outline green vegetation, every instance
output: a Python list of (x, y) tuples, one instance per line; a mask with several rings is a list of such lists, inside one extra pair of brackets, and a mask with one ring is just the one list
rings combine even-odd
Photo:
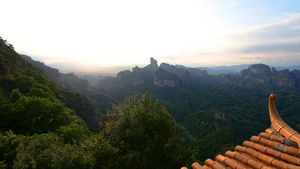
[[(163, 69), (158, 67), (156, 61), (144, 68), (135, 67), (132, 72), (128, 71), (121, 71), (116, 78), (108, 77), (100, 81), (97, 87), (91, 88), (86, 81), (78, 78), (73, 74), (62, 75), (57, 71), (49, 67), (42, 69), (45, 65), (31, 60), (30, 62), (39, 65), (40, 70), (21, 58), (10, 46), (6, 46), (0, 38), (0, 168), (168, 168), (178, 168), (189, 165), (196, 160), (202, 161), (207, 158), (213, 158), (218, 154), (234, 148), (238, 144), (263, 131), (270, 126), (267, 104), (269, 95), (273, 93), (277, 95), (276, 106), (283, 120), (299, 132), (300, 116), (299, 112), (300, 104), (299, 78), (299, 71), (290, 72), (286, 70), (274, 73), (265, 65), (257, 65), (241, 72), (241, 76), (233, 74), (209, 76), (206, 71), (201, 71), (197, 69), (186, 69), (165, 64)], [(180, 79), (184, 72), (186, 85), (160, 87), (153, 84), (153, 75), (163, 79)], [(41, 72), (48, 72), (55, 82)], [(63, 89), (57, 86), (67, 87), (71, 90)], [(193, 150), (189, 147), (198, 147)], [(284, 84), (282, 86), (273, 84)]]
[(104, 132), (114, 147), (117, 147), (121, 154), (125, 155), (118, 161), (123, 164), (118, 168), (150, 168), (148, 169), (157, 168), (176, 168), (193, 162), (194, 152), (183, 147), (184, 140), (181, 133), (179, 131), (179, 127), (175, 120), (158, 101), (154, 102), (146, 93), (140, 100), (135, 93), (133, 96), (125, 100), (126, 101), (118, 106), (114, 106), (112, 110), (108, 111), (109, 123), (106, 123)]
[[(244, 140), (248, 140), (253, 135), (257, 135), (270, 126), (270, 122), (267, 104), (269, 95), (273, 93), (277, 95), (276, 104), (278, 110), (283, 120), (293, 128), (299, 132), (300, 116), (297, 112), (299, 111), (300, 99), (300, 89), (281, 86), (276, 86), (271, 83), (256, 83), (250, 80), (240, 81), (236, 80), (228, 82), (223, 81), (220, 76), (212, 76), (208, 79), (193, 79), (191, 86), (165, 87), (161, 87), (149, 84), (134, 85), (121, 81), (116, 82), (113, 86), (106, 86), (106, 88), (101, 88), (102, 91), (119, 101), (123, 98), (114, 97), (117, 90), (119, 96), (125, 96), (134, 92), (141, 94), (148, 92), (149, 96), (158, 100), (166, 107), (168, 111), (184, 129), (185, 144), (191, 146), (196, 146), (198, 151), (197, 159), (202, 161), (208, 158), (213, 158), (220, 153), (225, 153), (225, 150), (232, 150), (236, 145), (241, 144)], [(103, 79), (102, 84), (107, 83)]]
[[(0, 146), (0, 168), (81, 168), (154, 168), (179, 168), (184, 165), (190, 165), (194, 160), (194, 151), (183, 145), (184, 140), (181, 134), (177, 123), (162, 105), (157, 102), (153, 103), (152, 99), (147, 94), (143, 96), (141, 100), (135, 95), (108, 112), (109, 121), (103, 121), (104, 127), (102, 131), (98, 125), (98, 116), (103, 117), (103, 107), (109, 107), (114, 100), (95, 103), (93, 99), (102, 100), (110, 97), (99, 92), (84, 91), (91, 95), (91, 99), (81, 94), (58, 88), (54, 82), (31, 64), (21, 58), (10, 46), (6, 46), (1, 39), (0, 44)], [(113, 125), (111, 117), (117, 111), (123, 111), (113, 118), (114, 124), (120, 124), (120, 126)], [(142, 123), (138, 122), (138, 118), (143, 119)]]

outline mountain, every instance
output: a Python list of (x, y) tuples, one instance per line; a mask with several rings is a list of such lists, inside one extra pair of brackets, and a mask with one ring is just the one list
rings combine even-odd
[(287, 69), (291, 71), (296, 70), (300, 70), (300, 65), (295, 66), (284, 67), (280, 66), (272, 66), (274, 67), (278, 70), (282, 70)]
[[(83, 118), (87, 122), (88, 126), (93, 127), (98, 126), (99, 121), (106, 112), (106, 110), (112, 107), (112, 105), (117, 103), (117, 101), (111, 97), (99, 91), (95, 91), (89, 85), (88, 80), (80, 78), (72, 72), (70, 73), (61, 73), (56, 69), (48, 66), (41, 62), (33, 60), (31, 57), (25, 55), (21, 55), (24, 59), (31, 63), (42, 71), (52, 79), (60, 87), (64, 89), (69, 89), (67, 90), (62, 90), (63, 95), (67, 98), (66, 105), (75, 110), (79, 116)], [(79, 105), (73, 104), (75, 101)], [(94, 82), (97, 83), (99, 82)]]
[(241, 71), (240, 75), (242, 79), (249, 79), (254, 81), (258, 83), (271, 83), (278, 86), (284, 86), (300, 88), (300, 71), (298, 70), (289, 71), (288, 69), (280, 70), (279, 71), (274, 68), (271, 69), (269, 66), (262, 64), (257, 64), (255, 65), (249, 66), (249, 68)]
[[(150, 64), (142, 68), (135, 66), (132, 71), (126, 70), (120, 71), (116, 77), (106, 77), (100, 80), (95, 87), (87, 86), (85, 81), (73, 73), (63, 74), (57, 70), (45, 67), (44, 63), (32, 62), (39, 66), (40, 70), (24, 60), (8, 45), (1, 43), (0, 54), (0, 95), (0, 116), (0, 123), (1, 131), (12, 129), (17, 132), (19, 140), (29, 140), (30, 145), (23, 143), (18, 157), (28, 157), (25, 162), (39, 165), (48, 163), (46, 157), (52, 160), (60, 160), (63, 156), (62, 161), (70, 163), (74, 161), (80, 163), (88, 162), (89, 166), (97, 164), (107, 167), (108, 161), (111, 167), (127, 163), (121, 160), (128, 152), (123, 151), (125, 143), (112, 142), (108, 141), (118, 139), (121, 135), (113, 135), (113, 130), (106, 132), (109, 126), (116, 124), (115, 119), (110, 119), (105, 112), (110, 109), (111, 116), (126, 114), (119, 110), (132, 109), (128, 105), (122, 104), (118, 107), (112, 105), (121, 103), (127, 97), (147, 94), (163, 105), (176, 120), (185, 139), (185, 146), (197, 146), (197, 159), (201, 161), (220, 153), (224, 150), (233, 149), (235, 145), (240, 144), (252, 136), (261, 132), (270, 125), (267, 107), (267, 100), (270, 94), (274, 93), (278, 96), (277, 107), (283, 120), (299, 132), (300, 116), (297, 112), (300, 108), (299, 70), (277, 70), (266, 65), (262, 64), (249, 65), (239, 73), (235, 73), (210, 75), (207, 71), (193, 68), (165, 63), (158, 65), (154, 58), (150, 58)], [(0, 147), (0, 167), (4, 164), (11, 166), (17, 163), (16, 155), (11, 155), (12, 158), (5, 157), (10, 149), (4, 144), (5, 151)], [(95, 119), (99, 119), (103, 130), (98, 134), (92, 134), (78, 126), (96, 124)], [(131, 123), (130, 118), (121, 118), (126, 124), (121, 132), (126, 140), (132, 141), (126, 134), (138, 139), (138, 135), (132, 130), (126, 130)], [(134, 118), (134, 120), (147, 129), (153, 127), (146, 122), (146, 113), (142, 120)], [(134, 111), (128, 111), (134, 116), (140, 109), (144, 112), (155, 109), (151, 107), (144, 109), (139, 106), (134, 106)], [(38, 116), (32, 109), (49, 114), (51, 120), (41, 121), (45, 116)], [(63, 116), (50, 116), (56, 110)], [(14, 163), (1, 162), (7, 159), (14, 159)], [(56, 85), (49, 77), (59, 79)], [(141, 103), (150, 103), (149, 99), (142, 99)], [(79, 116), (86, 122), (81, 121), (72, 119)], [(18, 135), (29, 133), (30, 137)], [(136, 102), (132, 98), (125, 102)], [(41, 72), (48, 72), (48, 77)], [(31, 142), (30, 139), (39, 139), (42, 141), (35, 140)], [(41, 159), (40, 163), (32, 161)], [(0, 138), (8, 138), (0, 134)], [(48, 153), (37, 157), (35, 156), (44, 153)], [(63, 85), (69, 89), (62, 89)], [(57, 144), (61, 139), (63, 143)], [(39, 118), (31, 118), (37, 115)], [(86, 167), (73, 167), (77, 168), (88, 168)], [(146, 131), (141, 132), (147, 135)], [(53, 156), (57, 158), (49, 158)]]
[(43, 74), (41, 71), (25, 60), (13, 50), (13, 48), (4, 41), (0, 39), (0, 95), (0, 131), (12, 130), (17, 133), (26, 134), (32, 134), (37, 133), (39, 134), (47, 132), (54, 131), (60, 127), (71, 123), (71, 111), (65, 107), (63, 101), (64, 99), (60, 91), (51, 79)]
[(41, 62), (33, 60), (31, 57), (25, 55), (21, 55), (22, 57), (22, 58), (31, 63), (42, 71), (56, 82), (56, 84), (64, 88), (70, 89), (73, 91), (80, 91), (89, 88), (89, 85), (87, 80), (81, 79), (77, 77), (73, 72), (69, 73), (63, 74), (65, 73), (60, 73), (59, 70), (48, 66)]
[[(56, 70), (35, 61), (31, 61), (41, 69), (39, 69), (15, 52), (12, 45), (0, 38), (0, 146), (0, 168), (117, 168), (140, 168), (141, 165), (145, 168), (178, 168), (193, 161), (195, 152), (188, 147), (184, 146), (184, 139), (180, 133), (179, 126), (174, 119), (158, 101), (154, 102), (146, 92), (141, 99), (136, 94), (119, 104), (112, 107), (111, 102), (114, 90), (105, 90), (92, 88), (82, 89), (79, 93), (75, 93), (58, 85), (49, 76), (55, 79), (60, 79), (71, 82), (73, 87), (79, 87), (83, 88), (87, 85), (79, 86), (73, 84), (81, 80), (73, 74), (61, 74)], [(99, 106), (111, 108), (107, 114), (101, 114)], [(99, 123), (97, 116), (101, 119), (101, 129), (97, 127)], [(45, 75), (43, 71), (50, 75)]]
[[(143, 68), (135, 67), (132, 71), (126, 70), (119, 73), (117, 78), (110, 77), (99, 81), (98, 89), (119, 100), (133, 93), (141, 94), (147, 91), (151, 97), (159, 100), (168, 110), (181, 126), (186, 140), (186, 145), (197, 145), (199, 154), (198, 159), (203, 159), (214, 156), (223, 150), (227, 150), (245, 140), (249, 139), (251, 135), (259, 133), (269, 126), (268, 112), (267, 107), (267, 100), (270, 93), (274, 93), (279, 96), (278, 103), (278, 108), (286, 122), (298, 130), (297, 126), (300, 122), (298, 119), (300, 116), (296, 113), (300, 103), (300, 91), (296, 84), (298, 84), (299, 71), (279, 70), (279, 71), (266, 65), (262, 64), (249, 65), (239, 73), (234, 73), (213, 75), (209, 75), (206, 71), (188, 67), (163, 63), (159, 67), (156, 61), (152, 58), (149, 65)], [(201, 152), (207, 152), (203, 156)]]
[[(208, 74), (214, 75), (221, 74), (234, 74), (238, 73), (243, 70), (248, 68), (250, 66), (256, 64), (243, 64), (241, 65), (226, 66), (222, 66), (204, 67), (199, 67), (196, 69), (205, 70), (206, 70)], [(287, 69), (291, 71), (296, 70), (300, 70), (300, 65), (296, 66), (291, 66), (287, 67), (279, 66), (270, 66), (276, 68), (278, 70), (282, 70)]]
[[(208, 75), (206, 71), (197, 69), (195, 68), (189, 68), (182, 66), (179, 67), (165, 63), (161, 63), (158, 67), (157, 62), (154, 58), (150, 58), (150, 64), (142, 68), (137, 67), (137, 66), (132, 69), (132, 71), (127, 70), (119, 72), (116, 79), (120, 80), (127, 83), (135, 85), (146, 84), (152, 84), (157, 85), (163, 87), (168, 86), (173, 87), (183, 85), (190, 85), (191, 81), (191, 78), (203, 79), (208, 78)], [(108, 81), (104, 79), (100, 81), (98, 86), (106, 86), (106, 82)], [(110, 78), (111, 81), (114, 78)]]
[[(23, 55), (18, 55), (15, 51), (11, 50), (6, 47), (1, 42), (1, 47), (0, 60), (1, 60), (0, 64), (5, 64), (6, 66), (1, 67), (2, 76), (1, 90), (6, 97), (12, 94), (14, 89), (18, 89), (21, 93), (19, 94), (24, 95), (42, 96), (44, 97), (49, 96), (50, 100), (55, 100), (55, 98), (61, 100), (64, 104), (85, 121), (90, 128), (98, 127), (99, 122), (94, 105), (89, 100), (87, 97), (79, 94), (74, 94), (73, 92), (57, 87), (59, 86), (64, 87), (68, 87), (67, 83), (73, 85), (69, 85), (70, 89), (74, 88), (79, 89), (83, 89), (88, 87), (87, 83), (78, 83), (83, 81), (74, 77), (74, 75), (65, 74), (61, 74), (58, 70), (47, 66), (40, 62), (32, 60), (30, 57)], [(10, 77), (11, 76), (14, 78), (9, 81), (6, 78)], [(69, 104), (70, 99), (71, 100), (75, 101)], [(76, 105), (80, 103), (80, 106)], [(84, 109), (81, 107), (85, 107)], [(48, 76), (44, 75), (47, 74)]]

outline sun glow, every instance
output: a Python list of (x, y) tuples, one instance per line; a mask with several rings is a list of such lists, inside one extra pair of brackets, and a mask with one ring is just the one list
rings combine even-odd
[[(258, 5), (266, 5), (265, 2), (248, 3), (235, 1), (225, 2), (185, 0), (167, 0), (163, 1), (157, 0), (146, 1), (134, 0), (125, 1), (121, 0), (103, 1), (105, 0), (74, 1), (68, 0), (60, 1), (56, 0), (50, 1), (27, 0), (29, 1), (16, 0), (12, 1), (6, 1), (1, 4), (3, 13), (7, 13), (9, 17), (3, 17), (1, 21), (6, 26), (0, 27), (1, 36), (9, 41), (19, 53), (26, 54), (45, 62), (71, 62), (96, 67), (139, 64), (149, 64), (149, 58), (153, 57), (162, 62), (167, 62), (175, 64), (202, 65), (217, 65), (238, 63), (246, 61), (238, 58), (251, 54), (244, 51), (259, 49), (252, 45), (263, 45), (273, 43), (295, 43), (295, 39), (299, 41), (299, 14), (291, 14), (277, 20), (273, 18), (263, 17), (268, 15), (258, 12), (265, 11)], [(275, 16), (271, 9), (279, 7), (272, 5), (268, 11)], [(286, 37), (283, 35), (291, 35)]]

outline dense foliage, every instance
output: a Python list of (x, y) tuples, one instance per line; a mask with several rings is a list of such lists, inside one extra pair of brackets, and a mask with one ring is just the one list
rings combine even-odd
[[(45, 64), (38, 64), (45, 73), (50, 72), (50, 77), (54, 79), (55, 83), (31, 64), (23, 60), (10, 46), (6, 46), (0, 38), (0, 168), (179, 168), (184, 165), (188, 166), (195, 160), (193, 156), (197, 154), (196, 158), (201, 161), (207, 158), (212, 158), (218, 154), (234, 148), (238, 144), (263, 131), (270, 126), (267, 104), (269, 95), (273, 93), (277, 95), (276, 106), (283, 120), (293, 128), (299, 132), (300, 116), (297, 112), (300, 108), (300, 88), (286, 86), (292, 84), (299, 86), (299, 71), (287, 71), (275, 72), (265, 65), (259, 65), (251, 67), (264, 72), (255, 74), (248, 69), (241, 72), (240, 76), (233, 74), (210, 76), (204, 71), (196, 69), (179, 69), (174, 66), (165, 64), (163, 69), (158, 69), (158, 64), (154, 62), (144, 68), (135, 67), (132, 72), (128, 71), (121, 71), (116, 78), (108, 77), (100, 81), (98, 86), (94, 88), (88, 86), (86, 82), (72, 74), (63, 75), (49, 67), (42, 69)], [(161, 76), (162, 79), (186, 77), (186, 85), (160, 87), (153, 84), (153, 75)], [(74, 91), (63, 89), (56, 86), (66, 87)], [(197, 153), (189, 147), (196, 146)], [(98, 125), (100, 120), (102, 130)], [(279, 82), (285, 86), (278, 86)], [(141, 99), (137, 95), (143, 95)], [(154, 102), (151, 98), (158, 100)]]
[[(0, 39), (0, 151), (0, 168), (81, 168), (131, 168), (136, 166), (135, 162), (139, 162), (138, 168), (146, 168), (152, 161), (157, 168), (179, 168), (184, 165), (189, 165), (194, 160), (193, 156), (195, 152), (187, 148), (183, 147), (183, 138), (179, 131), (178, 125), (165, 108), (157, 102), (153, 103), (151, 98), (146, 95), (140, 101), (135, 94), (132, 99), (126, 100), (120, 107), (126, 107), (129, 109), (123, 110), (124, 114), (135, 112), (135, 115), (143, 115), (143, 123), (136, 123), (136, 118), (128, 116), (136, 126), (126, 128), (126, 126), (132, 122), (124, 123), (122, 114), (113, 120), (118, 124), (124, 124), (121, 129), (110, 126), (101, 126), (105, 128), (101, 133), (97, 128), (98, 120), (96, 113), (105, 111), (99, 108), (107, 107), (111, 106), (111, 102), (115, 102), (113, 98), (109, 101), (103, 99), (109, 97), (99, 92), (85, 92), (91, 95), (91, 99), (81, 94), (58, 88), (54, 82), (31, 64), (24, 60), (14, 51), (12, 47), (4, 44), (2, 39)], [(138, 139), (145, 130), (150, 131), (148, 137), (144, 138), (142, 142)], [(129, 146), (129, 144), (134, 144), (137, 149), (124, 149), (123, 145)], [(143, 154), (143, 160), (139, 161), (137, 154)], [(105, 100), (101, 103), (93, 103), (94, 99), (101, 100)], [(130, 132), (130, 137), (126, 136), (124, 130)], [(123, 133), (124, 139), (112, 139), (121, 137)], [(111, 124), (111, 120), (103, 123), (106, 124)], [(117, 110), (116, 107), (108, 114)], [(135, 103), (139, 103), (137, 108)], [(97, 114), (101, 117), (105, 115)], [(159, 119), (162, 117), (163, 121)]]
[[(248, 140), (252, 135), (256, 135), (263, 131), (270, 126), (270, 122), (267, 105), (269, 95), (273, 93), (277, 95), (276, 104), (278, 110), (283, 120), (296, 130), (299, 131), (300, 115), (296, 113), (299, 109), (300, 101), (300, 90), (297, 88), (276, 86), (272, 84), (264, 83), (256, 83), (250, 80), (225, 82), (220, 76), (210, 76), (210, 79), (194, 79), (190, 86), (167, 87), (160, 87), (155, 85), (147, 84), (134, 85), (115, 79), (109, 79), (111, 86), (102, 85), (101, 91), (108, 95), (114, 96), (116, 91), (118, 91), (118, 96), (123, 96), (136, 92), (140, 94), (148, 92), (149, 96), (159, 100), (167, 109), (180, 125), (185, 137), (186, 145), (198, 146), (198, 160), (203, 160), (214, 157), (220, 153), (224, 153), (227, 150), (232, 150), (236, 145), (241, 144), (244, 140)], [(102, 80), (100, 84), (107, 84), (107, 80)], [(114, 97), (117, 101), (118, 97)]]
[(118, 106), (114, 106), (112, 110), (108, 111), (108, 115), (110, 122), (106, 123), (106, 127), (104, 131), (113, 146), (118, 148), (121, 154), (125, 155), (119, 159), (122, 164), (119, 168), (150, 168), (148, 169), (157, 168), (175, 168), (193, 162), (193, 152), (183, 147), (184, 140), (181, 133), (179, 131), (179, 127), (175, 120), (158, 101), (154, 102), (146, 93), (140, 100), (135, 93), (133, 96), (125, 100), (126, 101)]

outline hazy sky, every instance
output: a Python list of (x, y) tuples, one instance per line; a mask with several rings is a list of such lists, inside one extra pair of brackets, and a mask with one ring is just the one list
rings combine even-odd
[(96, 66), (143, 65), (149, 64), (151, 56), (160, 62), (190, 66), (233, 65), (252, 63), (263, 63), (276, 66), (283, 66), (300, 65), (300, 0), (148, 0), (43, 0), (0, 0), (1, 21), (0, 36), (13, 45), (18, 53), (26, 54), (37, 60), (42, 61), (48, 64), (59, 62), (65, 62), (84, 65), (91, 68)]

